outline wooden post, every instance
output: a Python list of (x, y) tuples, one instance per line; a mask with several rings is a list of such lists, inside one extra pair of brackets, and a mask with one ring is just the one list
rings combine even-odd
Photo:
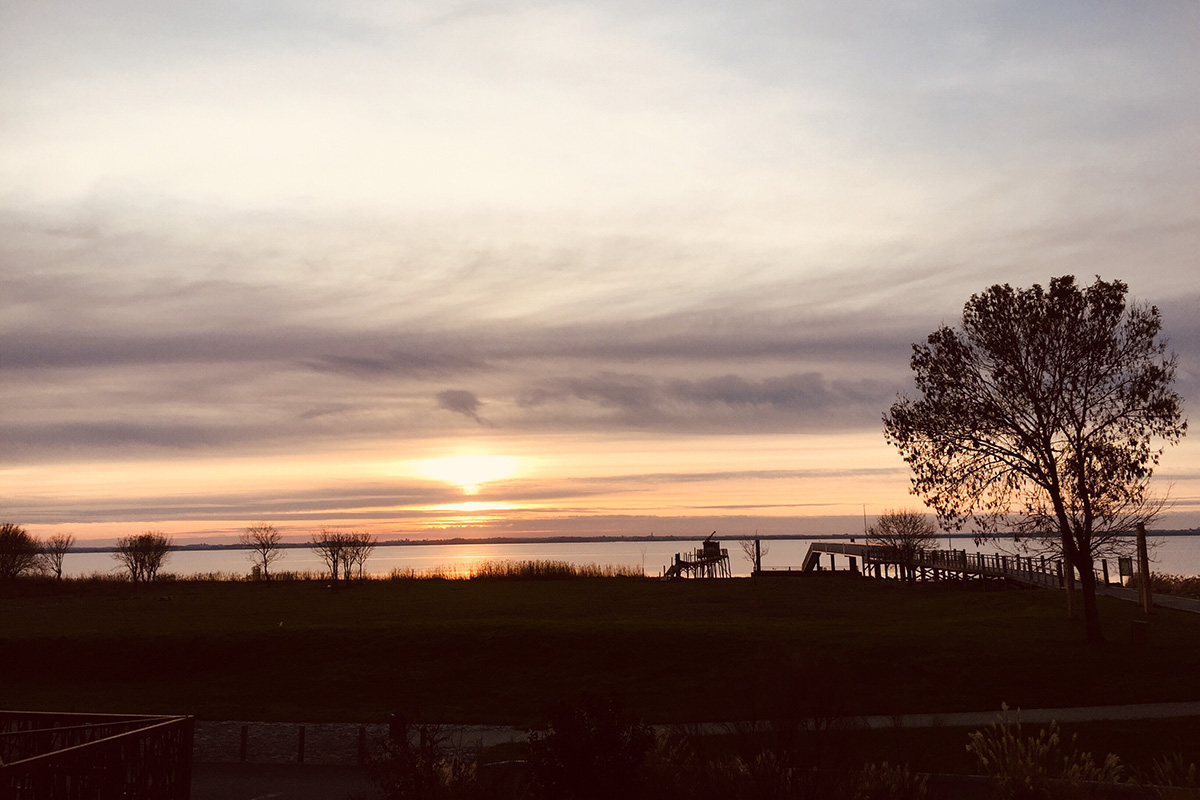
[(829, 552), (829, 557), (830, 571), (836, 571), (835, 560), (835, 554)]
[(754, 564), (756, 572), (761, 572), (762, 568), (761, 561), (761, 541), (756, 538), (754, 545)]
[(399, 713), (392, 713), (389, 717), (389, 725), (388, 734), (393, 743), (403, 744), (407, 743), (407, 722), (403, 714)]
[(1109, 587), (1110, 583), (1110, 579), (1108, 566), (1106, 558), (1101, 560), (1103, 573), (1103, 577), (1104, 585)]
[(1068, 619), (1079, 619), (1079, 612), (1077, 608), (1076, 595), (1075, 568), (1073, 564), (1067, 562), (1063, 564), (1066, 572)]
[(1139, 576), (1140, 594), (1143, 612), (1148, 615), (1152, 612), (1153, 605), (1150, 573), (1146, 535), (1144, 524), (1139, 522), (1136, 529), (1139, 566)]

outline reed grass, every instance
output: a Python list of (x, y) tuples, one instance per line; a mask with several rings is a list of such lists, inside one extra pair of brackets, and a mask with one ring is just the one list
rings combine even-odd
[(475, 565), (470, 569), (469, 578), (473, 580), (486, 579), (535, 580), (561, 580), (603, 578), (643, 578), (642, 569), (616, 565), (578, 564), (563, 561), (547, 560), (525, 560), (523, 561), (486, 561)]

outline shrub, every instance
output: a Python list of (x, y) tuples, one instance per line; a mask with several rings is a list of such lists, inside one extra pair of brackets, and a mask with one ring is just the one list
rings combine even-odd
[(623, 711), (616, 702), (586, 695), (579, 703), (559, 705), (547, 733), (530, 733), (528, 766), (531, 779), (541, 796), (555, 800), (578, 800), (638, 797), (644, 789), (647, 757), (655, 741), (654, 734), (648, 726)]
[(1196, 797), (1196, 790), (1200, 790), (1200, 768), (1194, 763), (1188, 763), (1179, 752), (1154, 760), (1149, 782), (1155, 788), (1157, 797), (1167, 800), (1174, 798)]
[(449, 747), (449, 734), (435, 726), (418, 726), (415, 742), (406, 737), (389, 740), (385, 745), (383, 754), (372, 762), (370, 772), (372, 781), (387, 800), (455, 800), (479, 796), (475, 760), (464, 754), (461, 748)]
[[(1153, 592), (1175, 596), (1196, 598), (1200, 600), (1200, 576), (1189, 576), (1151, 572), (1151, 588)], [(1137, 589), (1140, 585), (1140, 576), (1135, 574), (1130, 580), (1128, 586)]]
[(885, 762), (880, 765), (870, 764), (856, 776), (850, 788), (850, 796), (855, 800), (921, 800), (928, 796), (928, 777), (912, 773), (907, 766), (891, 766)]
[(1069, 744), (1070, 750), (1065, 749), (1055, 722), (1032, 737), (1023, 736), (1019, 716), (1011, 716), (1005, 704), (998, 719), (988, 730), (969, 733), (967, 750), (973, 753), (984, 772), (995, 779), (995, 797), (1009, 799), (1074, 797), (1082, 794), (1083, 786), (1087, 782), (1118, 783), (1122, 781), (1124, 771), (1117, 756), (1110, 754), (1100, 763), (1089, 753), (1077, 751), (1074, 735)]

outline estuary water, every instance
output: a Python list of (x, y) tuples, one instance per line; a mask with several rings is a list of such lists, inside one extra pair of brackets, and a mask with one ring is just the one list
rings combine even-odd
[[(701, 538), (691, 541), (603, 541), (595, 542), (408, 544), (378, 546), (367, 561), (366, 572), (383, 577), (395, 570), (422, 573), (437, 571), (452, 575), (464, 574), (482, 562), (558, 561), (579, 565), (614, 566), (656, 577), (673, 562), (676, 552), (686, 555), (700, 546)], [(245, 575), (251, 570), (250, 553), (241, 549), (171, 551), (162, 571), (182, 576), (218, 573)], [(1152, 570), (1159, 572), (1200, 576), (1200, 534), (1150, 537)], [(799, 569), (812, 541), (865, 541), (861, 535), (762, 540), (764, 569)], [(109, 552), (70, 552), (64, 560), (64, 574), (81, 577), (95, 573), (119, 574), (122, 570)], [(324, 569), (321, 559), (308, 548), (287, 548), (272, 570), (317, 573)], [(721, 540), (729, 553), (732, 572), (734, 576), (748, 576), (751, 567), (737, 540)], [(976, 545), (970, 537), (944, 540), (943, 546), (974, 553), (994, 553), (1002, 551), (990, 544)], [(1110, 560), (1109, 567), (1114, 580), (1117, 574), (1117, 564)], [(845, 558), (838, 557), (838, 568), (845, 568)]]

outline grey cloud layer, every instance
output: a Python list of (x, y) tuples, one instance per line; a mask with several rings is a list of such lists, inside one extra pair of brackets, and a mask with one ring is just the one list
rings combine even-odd
[(484, 421), (500, 432), (649, 431), (674, 434), (878, 430), (880, 412), (908, 383), (909, 344), (957, 317), (968, 295), (998, 281), (1022, 286), (1063, 274), (1128, 279), (1134, 295), (1160, 304), (1180, 362), (1179, 389), (1192, 404), (1200, 394), (1200, 304), (1198, 300), (1200, 87), (1199, 6), (1182, 1), (1136, 6), (1054, 3), (564, 3), (467, 4), (343, 2), (159, 4), (11, 3), (0, 26), (0, 372), (0, 454), (8, 464), (159, 451), (314, 453), (346, 443), (478, 433)]
[[(779, 314), (748, 315), (722, 307), (613, 324), (583, 321), (565, 326), (473, 321), (440, 332), (401, 322), (393, 330), (250, 324), (244, 327), (166, 333), (121, 322), (97, 323), (92, 331), (63, 332), (57, 319), (39, 317), (9, 328), (0, 355), (5, 413), (2, 452), (14, 462), (181, 449), (232, 450), (327, 448), (339, 442), (448, 435), (482, 424), (513, 432), (660, 431), (675, 434), (877, 430), (881, 414), (897, 392), (908, 389), (908, 347), (943, 321), (954, 322), (956, 307), (950, 306), (942, 320), (916, 320), (888, 307), (825, 319), (819, 327)], [(1184, 296), (1162, 301), (1167, 334), (1180, 357), (1179, 389), (1186, 399), (1200, 396), (1200, 299)], [(0, 308), (10, 319), (38, 300), (27, 293)], [(195, 312), (180, 323), (196, 325)], [(87, 304), (81, 294), (66, 303)]]

